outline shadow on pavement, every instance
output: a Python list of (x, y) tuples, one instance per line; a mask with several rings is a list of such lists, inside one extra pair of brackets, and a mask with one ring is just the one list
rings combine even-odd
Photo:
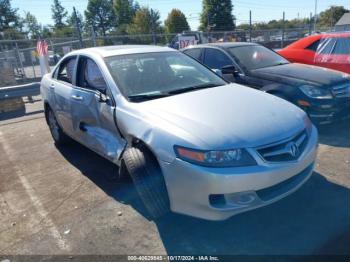
[(350, 119), (347, 119), (340, 122), (338, 122), (318, 127), (319, 133), (319, 139), (320, 143), (327, 145), (338, 147), (350, 147)]
[[(314, 173), (310, 180), (298, 191), (284, 199), (269, 206), (235, 216), (228, 220), (219, 222), (207, 221), (171, 213), (155, 222), (164, 245), (169, 254), (209, 254), (213, 255), (234, 254), (350, 254), (350, 190), (327, 180), (320, 174)], [(131, 182), (127, 180), (119, 181), (116, 176), (117, 172), (116, 166), (77, 143), (59, 149), (63, 156), (99, 187), (116, 200), (130, 205), (143, 216), (150, 219)]]
[(0, 116), (0, 121), (5, 120), (7, 120), (20, 117), (34, 115), (41, 113), (44, 113), (44, 110), (40, 110), (32, 112), (26, 113), (24, 111), (20, 110), (16, 111), (15, 111), (4, 113), (3, 112)]

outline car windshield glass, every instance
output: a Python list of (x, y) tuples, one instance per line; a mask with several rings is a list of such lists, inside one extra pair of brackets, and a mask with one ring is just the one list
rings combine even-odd
[(267, 67), (275, 66), (289, 63), (288, 61), (279, 55), (269, 49), (258, 45), (254, 46), (250, 45), (248, 46), (234, 47), (228, 48), (229, 52), (233, 55), (237, 63), (242, 67), (248, 70), (252, 70)]
[(219, 77), (213, 72), (194, 60), (179, 52), (160, 52), (158, 53), (149, 53), (122, 55), (115, 56), (106, 58), (106, 62), (113, 77), (123, 95), (129, 98), (159, 98), (165, 95), (172, 95), (217, 86), (225, 85), (227, 83)]

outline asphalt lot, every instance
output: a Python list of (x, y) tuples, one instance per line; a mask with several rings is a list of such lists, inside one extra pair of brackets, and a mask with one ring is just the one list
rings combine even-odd
[(232, 254), (350, 254), (350, 120), (322, 128), (317, 168), (311, 179), (299, 190), (290, 196), (272, 205), (236, 216), (224, 222), (211, 222), (175, 214), (170, 214), (160, 220), (152, 221), (147, 215), (130, 181), (118, 181), (115, 177), (116, 169), (113, 165), (77, 143), (61, 148), (55, 148), (43, 117), (41, 101), (28, 105), (25, 115), (0, 115), (0, 255), (29, 254), (151, 254), (209, 254), (213, 255)]

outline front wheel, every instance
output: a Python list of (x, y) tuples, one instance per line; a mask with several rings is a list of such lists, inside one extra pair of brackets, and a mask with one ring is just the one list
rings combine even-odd
[(132, 179), (138, 193), (146, 208), (152, 217), (157, 218), (167, 213), (170, 209), (169, 198), (164, 178), (159, 165), (152, 153), (143, 146), (139, 147), (134, 147), (130, 148), (124, 153), (123, 158), (126, 168)]

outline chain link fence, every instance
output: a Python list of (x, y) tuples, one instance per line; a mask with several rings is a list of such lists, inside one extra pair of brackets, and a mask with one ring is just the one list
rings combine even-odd
[[(0, 87), (9, 85), (40, 81), (41, 76), (39, 61), (36, 51), (36, 40), (2, 40), (0, 43)], [(151, 44), (165, 46), (172, 42), (176, 34), (144, 34), (142, 35), (109, 35), (106, 37), (91, 37), (83, 38), (81, 43), (78, 38), (56, 38), (46, 39), (49, 46), (49, 64), (51, 68), (66, 54), (71, 51), (83, 48), (98, 46), (135, 44), (143, 44), (147, 45)], [(270, 48), (277, 49), (282, 48), (298, 39), (302, 38), (310, 33), (309, 28), (286, 29), (266, 30), (241, 30), (226, 32), (204, 32), (203, 35), (209, 42), (244, 42), (248, 41), (260, 43)], [(328, 28), (321, 31), (329, 31)]]

